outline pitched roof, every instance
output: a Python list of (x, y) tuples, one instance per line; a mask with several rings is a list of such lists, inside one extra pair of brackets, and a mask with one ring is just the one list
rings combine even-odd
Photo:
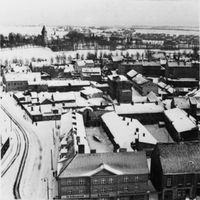
[(90, 154), (76, 154), (74, 158), (62, 171), (60, 175), (59, 174), (59, 178), (70, 177), (91, 176), (92, 175), (99, 171), (100, 168), (105, 169), (115, 174), (148, 174), (148, 167), (145, 152), (141, 151), (142, 152), (125, 152), (113, 153), (113, 152)]
[(148, 80), (140, 74), (137, 75), (131, 80), (134, 81), (136, 84), (141, 85), (150, 81)]
[(138, 73), (138, 72), (133, 69), (131, 70), (127, 73), (127, 77), (128, 76), (131, 78), (135, 77)]
[(183, 143), (178, 143), (180, 144), (174, 143), (165, 143), (161, 144), (161, 143), (158, 144), (158, 148), (160, 156), (161, 165), (163, 170), (163, 173), (191, 173), (200, 172), (200, 142), (187, 142)]

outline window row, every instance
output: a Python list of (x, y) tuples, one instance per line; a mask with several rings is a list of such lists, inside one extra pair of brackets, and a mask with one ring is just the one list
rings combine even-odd
[[(173, 183), (179, 186), (185, 185), (184, 184), (189, 186), (194, 182), (194, 178), (195, 176), (191, 174), (187, 174), (187, 175), (182, 174), (180, 175), (175, 176), (177, 177), (169, 176), (167, 177), (166, 184), (167, 187), (171, 187), (173, 184)], [(197, 184), (200, 184), (200, 175), (197, 175)]]
[[(76, 185), (74, 184), (84, 185), (88, 183), (88, 180), (87, 179), (79, 178), (81, 179), (76, 180), (78, 179), (73, 179), (61, 180), (61, 185)], [(101, 185), (108, 184), (113, 184), (116, 180), (116, 178), (108, 177), (110, 178), (96, 178), (92, 179), (92, 184), (96, 185), (99, 184), (103, 184)], [(122, 182), (126, 183), (130, 181), (131, 180), (133, 180), (128, 177), (129, 176), (125, 176), (121, 179), (122, 181)], [(137, 175), (135, 178), (135, 181), (138, 181), (139, 177)]]

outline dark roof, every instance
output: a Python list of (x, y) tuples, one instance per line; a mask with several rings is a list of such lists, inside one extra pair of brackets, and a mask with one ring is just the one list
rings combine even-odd
[[(69, 165), (66, 166), (62, 171), (59, 176), (60, 178), (69, 177), (91, 176), (91, 172), (92, 173), (98, 172), (98, 169), (104, 169), (114, 173), (119, 172), (119, 174), (148, 174), (148, 167), (145, 152), (140, 151), (142, 152), (120, 152), (116, 153), (110, 152), (105, 153), (83, 154), (76, 154), (76, 155)], [(105, 166), (105, 168), (103, 167), (101, 166)]]
[(183, 173), (191, 173), (200, 172), (200, 142), (194, 141), (196, 142), (187, 142), (176, 144), (178, 143), (159, 143), (158, 146), (160, 157), (161, 164), (163, 171), (164, 174)]

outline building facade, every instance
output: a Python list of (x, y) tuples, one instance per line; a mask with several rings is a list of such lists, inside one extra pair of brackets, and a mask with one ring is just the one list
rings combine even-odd
[(123, 152), (119, 153), (109, 153), (87, 154), (77, 154), (74, 158), (58, 176), (58, 188), (59, 198), (64, 199), (131, 199), (141, 200), (144, 199), (149, 199), (149, 195), (155, 191), (151, 183), (148, 179), (148, 169), (146, 157), (144, 152)]
[(151, 156), (151, 175), (150, 173), (151, 180), (160, 195), (160, 199), (167, 200), (177, 199), (178, 200), (185, 200), (186, 197), (193, 198), (200, 195), (200, 159), (199, 155), (200, 151), (200, 143), (196, 141), (197, 142), (174, 143), (161, 143), (157, 145), (153, 152)]

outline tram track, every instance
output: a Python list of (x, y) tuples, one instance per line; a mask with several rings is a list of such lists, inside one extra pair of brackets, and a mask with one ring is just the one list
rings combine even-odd
[[(25, 143), (24, 149), (23, 151), (21, 160), (17, 174), (14, 184), (13, 189), (13, 194), (15, 199), (21, 199), (20, 190), (20, 184), (24, 169), (26, 161), (28, 155), (29, 145), (29, 140), (26, 133), (25, 129), (17, 122), (7, 110), (6, 108), (1, 105), (2, 110), (5, 112), (12, 121), (18, 128), (21, 132)], [(11, 163), (10, 167), (12, 165)]]

